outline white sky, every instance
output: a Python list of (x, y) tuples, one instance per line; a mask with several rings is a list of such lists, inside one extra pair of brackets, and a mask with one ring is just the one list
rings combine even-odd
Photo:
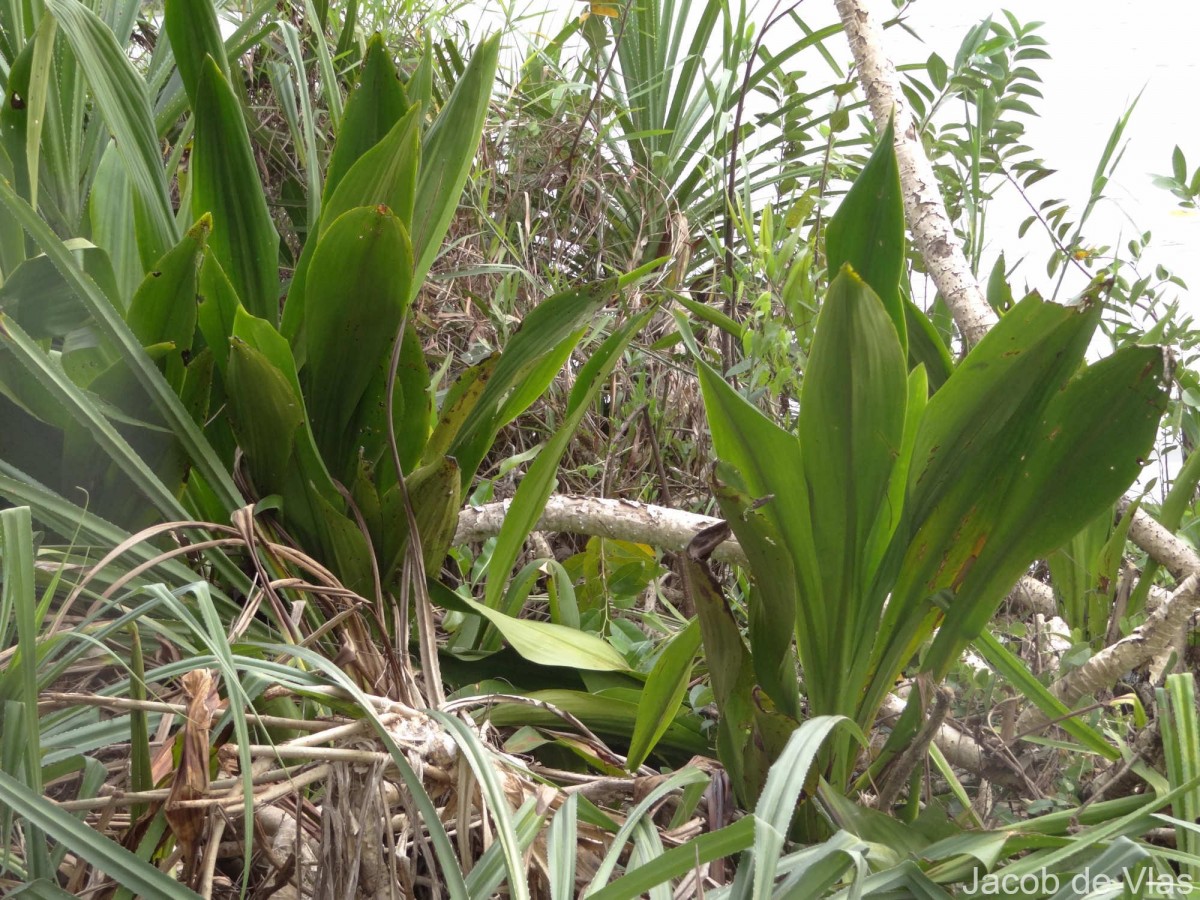
[[(1193, 314), (1200, 314), (1200, 215), (1178, 209), (1174, 196), (1152, 184), (1151, 174), (1170, 174), (1172, 148), (1178, 143), (1188, 159), (1189, 175), (1200, 163), (1200, 122), (1193, 99), (1200, 95), (1200, 74), (1195, 41), (1200, 32), (1200, 3), (1190, 0), (1133, 3), (1114, 0), (1009, 0), (1001, 4), (980, 0), (916, 0), (907, 21), (926, 40), (925, 48), (896, 31), (888, 32), (897, 62), (923, 60), (932, 49), (950, 61), (967, 29), (987, 15), (1008, 8), (1021, 22), (1040, 20), (1051, 58), (1037, 63), (1045, 99), (1036, 105), (1042, 116), (1027, 123), (1027, 142), (1058, 174), (1034, 186), (1039, 198), (1063, 197), (1080, 210), (1087, 198), (1093, 171), (1115, 123), (1140, 90), (1145, 89), (1125, 133), (1129, 145), (1107, 193), (1111, 199), (1098, 206), (1085, 232), (1094, 244), (1123, 245), (1140, 230), (1153, 231), (1150, 258), (1165, 265), (1188, 282), (1192, 297), (1184, 299)], [(1016, 226), (1028, 214), (1024, 203), (1014, 195), (1004, 198), (992, 234), (1003, 239), (1009, 262), (1021, 253), (1015, 242)], [(1045, 250), (1037, 249), (1020, 272), (1035, 287), (1044, 276)], [(887, 14), (891, 3), (871, 0), (879, 14)]]
[[(1200, 318), (1200, 214), (1179, 209), (1173, 196), (1151, 183), (1152, 174), (1169, 174), (1172, 148), (1178, 143), (1188, 159), (1189, 173), (1200, 165), (1200, 119), (1193, 100), (1200, 95), (1200, 65), (1196, 58), (1196, 36), (1200, 34), (1200, 0), (1161, 0), (1138, 3), (1116, 0), (915, 0), (907, 14), (908, 25), (924, 39), (921, 44), (897, 28), (888, 31), (887, 42), (895, 63), (923, 62), (934, 50), (950, 63), (968, 29), (990, 14), (1002, 22), (1001, 9), (1011, 10), (1021, 22), (1044, 21), (1040, 33), (1052, 58), (1033, 63), (1043, 79), (1044, 100), (1034, 102), (1041, 118), (1027, 120), (1027, 142), (1056, 174), (1035, 186), (1031, 197), (1036, 202), (1054, 197), (1066, 199), (1076, 215), (1086, 202), (1094, 169), (1115, 123), (1141, 89), (1145, 90), (1126, 132), (1127, 148), (1104, 202), (1094, 211), (1084, 235), (1091, 245), (1122, 246), (1146, 229), (1154, 233), (1143, 274), (1153, 273), (1153, 263), (1163, 263), (1190, 284), (1191, 297), (1184, 296), (1185, 307)], [(1024, 256), (1026, 260), (1014, 276), (1014, 293), (1036, 287), (1047, 293), (1054, 287), (1044, 269), (1050, 246), (1034, 226), (1024, 242), (1016, 240), (1017, 227), (1030, 213), (1024, 201), (1009, 189), (989, 207), (989, 244), (985, 252), (983, 278), (1002, 248), (1009, 266)], [(555, 34), (569, 16), (585, 9), (582, 0), (470, 0), (457, 17), (470, 21), (473, 29), (490, 30), (505, 19), (505, 5), (515, 17), (540, 9), (550, 10), (539, 25), (543, 34)], [(837, 20), (832, 0), (804, 0), (797, 11), (814, 28)], [(876, 18), (888, 18), (896, 12), (890, 0), (866, 0)], [(820, 60), (803, 58), (799, 65), (812, 71), (814, 79), (825, 77)], [(772, 0), (757, 0), (753, 15), (761, 24), (773, 4)], [(848, 64), (849, 50), (835, 40), (827, 45)], [(540, 29), (536, 18), (525, 18), (519, 29), (526, 32)], [(796, 37), (784, 33), (768, 44), (781, 45)], [(706, 0), (692, 0), (697, 11)]]

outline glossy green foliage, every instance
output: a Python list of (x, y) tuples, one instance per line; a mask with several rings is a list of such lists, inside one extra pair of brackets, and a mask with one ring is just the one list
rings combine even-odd
[(164, 4), (163, 18), (167, 34), (171, 41), (176, 65), (190, 104), (197, 109), (199, 105), (199, 95), (206, 59), (211, 59), (222, 77), (229, 82), (230, 76), (226, 50), (220, 32), (215, 5), (205, 0), (168, 0)]
[[(894, 167), (882, 163), (877, 152), (850, 194), (829, 258), (863, 259), (893, 301), (886, 301), (847, 264), (832, 281), (820, 312), (794, 434), (770, 422), (703, 363), (700, 378), (718, 457), (717, 500), (750, 561), (755, 591), (749, 604), (750, 651), (758, 684), (777, 703), (788, 702), (789, 643), (778, 636), (778, 622), (793, 621), (808, 708), (814, 714), (842, 714), (868, 728), (896, 678), (923, 650), (921, 667), (939, 680), (991, 617), (1001, 599), (1032, 561), (1056, 549), (1111, 505), (1136, 476), (1152, 444), (1165, 402), (1162, 353), (1157, 347), (1128, 347), (1090, 366), (1083, 360), (1099, 316), (1098, 304), (1062, 308), (1031, 295), (1015, 307), (970, 353), (929, 400), (924, 367), (908, 372), (901, 325), (906, 319), (896, 286), (902, 241)], [(835, 742), (830, 761), (833, 783), (844, 784), (853, 763), (853, 746)], [(733, 700), (741, 691), (718, 693), (743, 734), (750, 724)], [(720, 640), (705, 632), (706, 652), (711, 660)], [(890, 234), (877, 226), (892, 221)]]
[[(263, 187), (254, 121), (228, 63), (242, 44), (222, 41), (214, 6), (195, 0), (170, 0), (164, 18), (178, 55), (152, 59), (145, 81), (122, 48), (133, 20), (122, 19), (117, 33), (83, 5), (54, 1), (53, 16), (28, 22), (28, 39), (10, 61), (9, 87), (21, 96), (0, 111), (0, 169), (17, 187), (0, 182), (0, 199), (46, 255), (27, 259), (21, 231), (0, 234), (4, 283), (0, 311), (12, 320), (0, 350), (0, 405), (11, 423), (0, 450), (67, 492), (84, 487), (94, 508), (127, 527), (146, 522), (148, 497), (161, 516), (223, 520), (249, 500), (265, 500), (282, 527), (353, 590), (367, 596), (396, 587), (411, 541), (401, 476), (406, 476), (426, 566), (436, 572), (452, 540), (463, 491), (500, 428), (541, 395), (616, 284), (605, 282), (592, 303), (553, 302), (497, 360), (466, 375), (440, 411), (434, 411), (428, 364), (407, 311), (445, 236), (475, 154), (495, 77), (500, 38), (485, 39), (459, 72), (450, 95), (435, 108), (428, 61), (418, 66), (411, 105), (384, 40), (372, 38), (345, 113), (322, 36), (311, 37), (336, 133), (326, 173), (310, 170), (306, 183), (318, 192), (281, 322), (280, 242)], [(36, 173), (94, 155), (99, 164), (96, 192), (88, 205), (60, 203), (65, 184)], [(179, 127), (175, 119), (156, 124), (152, 109), (184, 111), (189, 103), (194, 131), (185, 169), (174, 152), (164, 165), (156, 127)], [(38, 206), (53, 212), (55, 229), (72, 235), (85, 215), (104, 245), (58, 241), (38, 215)], [(105, 131), (59, 132), (69, 110), (83, 110), (86, 95)], [(168, 183), (197, 223), (180, 240)], [(304, 66), (297, 32), (282, 28), (284, 47)], [(305, 142), (305, 167), (321, 166), (313, 139)], [(233, 485), (232, 468), (239, 461), (249, 497)], [(490, 366), (505, 389), (488, 393)], [(472, 456), (468, 470), (450, 451)], [(173, 62), (180, 79), (166, 88)], [(57, 40), (71, 53), (50, 53)], [(392, 348), (399, 345), (393, 382)]]
[(827, 267), (833, 278), (848, 263), (882, 301), (900, 337), (902, 347), (907, 345), (906, 315), (900, 292), (900, 282), (905, 260), (905, 242), (896, 240), (896, 234), (903, 234), (904, 216), (898, 165), (893, 147), (894, 134), (893, 125), (889, 122), (866, 165), (831, 219), (825, 233)]
[(305, 391), (318, 447), (331, 466), (340, 473), (347, 470), (355, 437), (350, 422), (376, 370), (388, 356), (408, 307), (412, 262), (411, 246), (406, 227), (387, 207), (360, 207), (343, 214), (325, 230), (316, 251), (306, 293), (307, 326), (306, 337)]
[(212, 249), (246, 309), (254, 315), (274, 323), (279, 318), (278, 237), (268, 209), (243, 116), (242, 107), (225, 76), (212, 58), (206, 58), (201, 67), (197, 96), (195, 137), (191, 163), (193, 219), (210, 214), (213, 220)]

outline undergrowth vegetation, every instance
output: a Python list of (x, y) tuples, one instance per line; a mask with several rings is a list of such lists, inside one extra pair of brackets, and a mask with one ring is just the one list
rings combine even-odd
[[(361, 0), (216, 5), (206, 0), (50, 0), (0, 9), (0, 848), (0, 887), (11, 896), (726, 898), (1188, 896), (1200, 873), (1200, 734), (1192, 637), (1200, 561), (1184, 537), (1197, 521), (1196, 333), (1176, 302), (1183, 283), (1162, 266), (1145, 276), (1148, 233), (1121, 249), (1088, 232), (1133, 109), (1119, 118), (1082, 208), (1040, 194), (1052, 173), (1023, 140), (1047, 52), (1035, 26), (1008, 15), (970, 30), (955, 58), (901, 67), (905, 97), (992, 327), (975, 341), (905, 210), (904, 128), (868, 110), (839, 25), (713, 0), (590, 1), (545, 32), (504, 10), (496, 34), (479, 35), (467, 9), (384, 8)], [(986, 207), (998, 189), (1019, 191), (1051, 248), (1039, 292), (1013, 293), (1014, 272), (987, 257)], [(1187, 205), (1196, 197), (1181, 150), (1161, 183)], [(1146, 466), (1166, 458), (1164, 483), (1146, 488)]]

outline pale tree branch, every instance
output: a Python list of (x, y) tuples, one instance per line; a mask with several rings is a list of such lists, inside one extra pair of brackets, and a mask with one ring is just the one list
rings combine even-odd
[[(1153, 659), (1168, 648), (1176, 635), (1186, 628), (1197, 603), (1198, 575), (1192, 574), (1186, 577), (1170, 597), (1160, 604), (1143, 624), (1126, 637), (1102, 650), (1080, 667), (1054, 683), (1049, 690), (1069, 707), (1081, 698), (1109, 688), (1124, 674)], [(1035, 707), (1029, 705), (1018, 720), (1017, 730), (1022, 733), (1030, 732), (1047, 723), (1048, 719)]]
[(874, 120), (881, 131), (894, 113), (895, 147), (899, 169), (906, 220), (932, 280), (947, 303), (967, 346), (975, 345), (998, 320), (968, 263), (945, 207), (938, 183), (925, 152), (910, 109), (903, 95), (895, 67), (884, 50), (882, 30), (865, 8), (864, 0), (835, 0)]
[[(659, 506), (617, 499), (552, 495), (533, 530), (591, 536), (648, 544), (669, 551), (682, 551), (698, 532), (719, 522), (715, 518)], [(512, 501), (505, 500), (479, 506), (468, 506), (461, 511), (457, 530), (453, 541), (455, 545), (481, 541), (498, 533)], [(1057, 614), (1054, 598), (1049, 586), (1026, 576), (1015, 587), (1008, 597), (1015, 605), (1030, 612), (1051, 616)], [(747, 566), (746, 554), (734, 538), (730, 538), (718, 547), (712, 557), (718, 561)]]

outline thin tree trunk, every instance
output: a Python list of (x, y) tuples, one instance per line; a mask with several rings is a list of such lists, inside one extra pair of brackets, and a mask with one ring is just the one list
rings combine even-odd
[(936, 178), (924, 150), (910, 109), (903, 96), (896, 70), (883, 48), (883, 33), (861, 0), (835, 0), (874, 120), (881, 131), (893, 114), (895, 118), (895, 147), (899, 168), (906, 219), (915, 243), (938, 290), (945, 299), (967, 347), (975, 345), (998, 320), (968, 263), (945, 207)]

